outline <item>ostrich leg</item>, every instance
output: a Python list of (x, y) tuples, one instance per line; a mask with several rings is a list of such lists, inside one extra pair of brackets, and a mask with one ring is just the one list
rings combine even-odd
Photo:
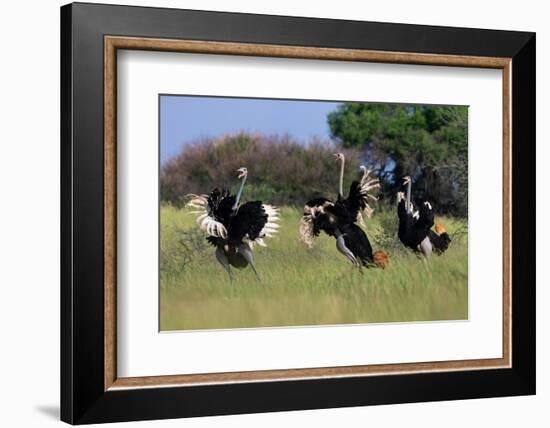
[(432, 251), (432, 246), (431, 242), (427, 236), (419, 245), (419, 249), (423, 255), (422, 260), (424, 266), (427, 272), (427, 274), (431, 275), (430, 270), (430, 258)]
[(242, 255), (251, 267), (254, 272), (256, 276), (257, 280), (261, 282), (261, 279), (255, 267), (253, 256), (252, 252), (250, 248), (247, 244), (241, 244), (238, 248), (239, 253), (243, 254)]
[(337, 236), (336, 241), (336, 246), (338, 251), (351, 261), (354, 266), (361, 268), (361, 265), (353, 254), (346, 245), (345, 242), (343, 235), (342, 236), (341, 234)]
[(430, 256), (432, 252), (432, 245), (430, 240), (428, 236), (420, 243), (419, 248), (420, 250), (427, 260)]
[(228, 273), (230, 282), (232, 285), (233, 281), (233, 277), (228, 258), (227, 257), (224, 251), (221, 247), (217, 247), (215, 253), (216, 258), (221, 265), (225, 268)]

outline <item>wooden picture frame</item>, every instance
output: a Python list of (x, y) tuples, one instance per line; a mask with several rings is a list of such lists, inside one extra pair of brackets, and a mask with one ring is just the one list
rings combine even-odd
[[(534, 245), (535, 119), (535, 35), (528, 33), (239, 14), (84, 4), (74, 4), (61, 7), (61, 128), (62, 250), (61, 337), (61, 419), (73, 424), (240, 413), (528, 394), (535, 393), (535, 249)], [(452, 66), (502, 69), (503, 77), (503, 291), (503, 358), (434, 362), (218, 373), (130, 378), (116, 377), (116, 53), (117, 49), (129, 49), (176, 52)]]

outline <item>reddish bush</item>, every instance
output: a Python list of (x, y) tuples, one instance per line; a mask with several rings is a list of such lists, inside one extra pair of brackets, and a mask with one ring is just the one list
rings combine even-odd
[(322, 195), (336, 197), (338, 186), (339, 165), (332, 155), (337, 151), (343, 151), (346, 156), (346, 168), (345, 187), (349, 186), (351, 180), (359, 177), (360, 154), (358, 150), (337, 148), (332, 142), (315, 140), (302, 144), (288, 136), (265, 136), (241, 132), (212, 139), (202, 139), (185, 146), (180, 154), (169, 160), (161, 169), (161, 200), (180, 206), (188, 193), (208, 193), (215, 187), (226, 187), (234, 190), (238, 184), (236, 169), (246, 167), (249, 173), (243, 200), (260, 199), (280, 205), (284, 204), (301, 206), (311, 197)]

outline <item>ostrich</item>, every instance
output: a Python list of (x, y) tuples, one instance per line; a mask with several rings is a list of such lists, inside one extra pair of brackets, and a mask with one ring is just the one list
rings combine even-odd
[(324, 197), (319, 197), (311, 200), (306, 203), (299, 230), (300, 238), (308, 247), (312, 248), (314, 239), (322, 231), (336, 239), (336, 248), (342, 254), (356, 267), (376, 265), (384, 268), (388, 260), (387, 255), (380, 250), (373, 254), (371, 245), (366, 234), (356, 223), (360, 217), (361, 212), (365, 211), (369, 217), (373, 211), (368, 202), (369, 198), (376, 201), (376, 197), (371, 194), (372, 190), (380, 187), (379, 180), (370, 178), (367, 168), (362, 168), (364, 174), (360, 181), (353, 181), (350, 187), (348, 198), (344, 198), (343, 191), (343, 184), (345, 157), (341, 152), (334, 155), (341, 163), (339, 181), (339, 190), (336, 202)]
[(431, 203), (427, 201), (422, 202), (418, 208), (411, 200), (411, 194), (412, 180), (410, 176), (405, 176), (403, 184), (407, 186), (406, 193), (398, 192), (397, 197), (397, 208), (399, 221), (398, 236), (402, 243), (407, 247), (413, 250), (421, 253), (427, 258), (431, 255), (432, 251), (440, 255), (447, 249), (451, 241), (442, 224), (437, 224), (435, 228), (435, 232), (431, 229), (434, 224), (434, 215)]
[(216, 248), (215, 255), (218, 261), (227, 271), (231, 283), (233, 279), (231, 267), (242, 269), (250, 265), (259, 281), (260, 277), (256, 269), (252, 251), (255, 244), (266, 247), (264, 238), (273, 236), (278, 230), (279, 210), (271, 205), (264, 204), (260, 201), (252, 201), (239, 205), (244, 186), (248, 175), (247, 169), (243, 167), (237, 170), (241, 184), (236, 196), (231, 194), (228, 190), (215, 188), (209, 195), (190, 195), (191, 199), (187, 205), (197, 209), (194, 213), (198, 214), (197, 223), (201, 229), (208, 234), (207, 241)]

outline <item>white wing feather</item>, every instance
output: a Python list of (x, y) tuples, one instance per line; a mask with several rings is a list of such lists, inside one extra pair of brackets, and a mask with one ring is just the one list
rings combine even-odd
[[(368, 200), (369, 198), (377, 202), (378, 198), (372, 194), (372, 190), (380, 188), (380, 184), (379, 179), (369, 177), (372, 171), (363, 166), (360, 167), (364, 172), (360, 182), (360, 190), (361, 196), (365, 205), (363, 211), (369, 219), (373, 215), (374, 209), (369, 205)], [(365, 224), (363, 218), (360, 211), (358, 218), (361, 224)]]
[(198, 209), (191, 213), (198, 214), (196, 222), (198, 223), (200, 229), (204, 231), (209, 235), (214, 237), (225, 238), (227, 237), (227, 231), (224, 225), (216, 220), (212, 215), (208, 207), (208, 195), (202, 194), (204, 195), (190, 195), (191, 198), (187, 205), (189, 207)]
[(314, 232), (314, 218), (319, 215), (325, 214), (325, 208), (330, 206), (334, 206), (334, 203), (330, 201), (325, 201), (322, 205), (312, 206), (304, 205), (304, 213), (300, 221), (299, 230), (299, 237), (301, 241), (305, 243), (308, 248), (313, 248), (314, 241), (315, 237)]

